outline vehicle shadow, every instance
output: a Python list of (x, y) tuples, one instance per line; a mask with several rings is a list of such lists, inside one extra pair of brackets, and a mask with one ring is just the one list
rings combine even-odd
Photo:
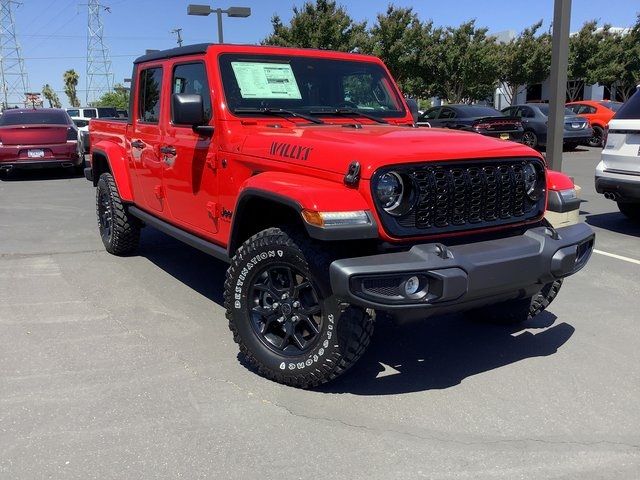
[[(452, 387), (468, 377), (508, 365), (527, 358), (553, 355), (572, 335), (575, 329), (567, 323), (555, 324), (556, 316), (549, 312), (544, 312), (523, 326), (502, 326), (470, 321), (461, 315), (451, 315), (426, 319), (422, 321), (400, 324), (383, 317), (377, 323), (372, 342), (364, 356), (345, 376), (316, 390), (327, 393), (350, 393), (360, 395), (386, 395)], [(227, 265), (152, 228), (144, 228), (139, 254), (178, 280), (217, 304), (223, 307), (223, 287)], [(239, 354), (239, 362), (247, 368), (252, 369)]]
[(82, 177), (82, 174), (78, 173), (72, 168), (65, 168), (62, 167), (58, 168), (30, 169), (17, 169), (10, 172), (4, 172), (0, 173), (0, 181), (9, 182), (39, 181), (58, 180), (67, 180), (71, 178), (75, 178)]
[(430, 318), (419, 322), (399, 325), (389, 321), (379, 322), (368, 350), (348, 374), (321, 388), (325, 393), (349, 393), (359, 395), (387, 395), (448, 388), (459, 384), (466, 378), (502, 367), (529, 358), (552, 355), (570, 339), (575, 329), (567, 323), (555, 323), (557, 317), (549, 312), (544, 312), (523, 326), (503, 326), (470, 321), (461, 314)]
[(607, 213), (586, 215), (585, 218), (586, 223), (590, 225), (618, 233), (626, 235), (640, 237), (640, 224), (636, 223), (621, 213), (617, 212), (611, 212)]

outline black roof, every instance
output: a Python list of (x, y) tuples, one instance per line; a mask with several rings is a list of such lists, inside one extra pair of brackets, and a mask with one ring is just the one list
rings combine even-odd
[(134, 60), (134, 64), (155, 60), (165, 59), (174, 57), (205, 53), (211, 43), (200, 43), (191, 45), (153, 52), (139, 57)]

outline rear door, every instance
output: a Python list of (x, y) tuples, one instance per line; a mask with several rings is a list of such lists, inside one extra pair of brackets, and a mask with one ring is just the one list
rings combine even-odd
[(149, 210), (162, 212), (164, 208), (164, 190), (162, 184), (163, 168), (159, 149), (162, 139), (163, 132), (160, 120), (164, 106), (162, 91), (163, 85), (163, 67), (159, 65), (142, 65), (138, 70), (136, 81), (135, 113), (130, 138), (130, 150), (143, 200), (143, 207), (147, 207)]
[[(191, 125), (175, 124), (172, 114), (161, 147), (161, 153), (163, 160), (163, 184), (166, 190), (167, 200), (172, 217), (175, 221), (185, 227), (203, 234), (217, 232), (219, 218), (221, 213), (218, 202), (217, 149), (216, 135), (211, 136), (201, 135), (194, 132)], [(182, 57), (166, 65), (171, 69), (170, 94), (186, 93), (200, 95), (203, 99), (205, 112), (210, 124), (213, 122), (211, 92), (206, 66), (202, 57), (186, 58)]]

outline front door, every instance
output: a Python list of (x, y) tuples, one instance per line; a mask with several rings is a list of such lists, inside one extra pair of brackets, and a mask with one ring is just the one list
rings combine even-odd
[(158, 66), (141, 69), (137, 81), (137, 109), (131, 137), (131, 154), (135, 166), (136, 174), (144, 202), (144, 206), (151, 210), (163, 211), (165, 194), (162, 184), (163, 168), (161, 155), (159, 150), (163, 133), (160, 121), (161, 115), (162, 67)]
[[(218, 232), (221, 210), (218, 201), (218, 180), (216, 160), (217, 146), (215, 134), (211, 136), (203, 135), (194, 132), (191, 125), (176, 124), (171, 117), (161, 146), (164, 160), (163, 182), (172, 218), (179, 224), (200, 234), (214, 233)], [(205, 64), (200, 58), (177, 58), (172, 66), (171, 77), (171, 93), (196, 94), (202, 96), (206, 118), (212, 123), (212, 106), (210, 90)]]

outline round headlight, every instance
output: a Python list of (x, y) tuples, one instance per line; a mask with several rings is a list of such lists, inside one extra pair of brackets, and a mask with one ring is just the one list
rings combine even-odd
[(525, 191), (528, 196), (533, 200), (535, 200), (539, 197), (541, 189), (539, 183), (539, 175), (538, 171), (535, 166), (531, 163), (526, 163), (523, 167), (523, 174)]
[(376, 187), (376, 196), (382, 207), (385, 211), (390, 212), (397, 208), (400, 204), (402, 202), (404, 190), (404, 185), (401, 176), (394, 172), (387, 172), (380, 177)]

